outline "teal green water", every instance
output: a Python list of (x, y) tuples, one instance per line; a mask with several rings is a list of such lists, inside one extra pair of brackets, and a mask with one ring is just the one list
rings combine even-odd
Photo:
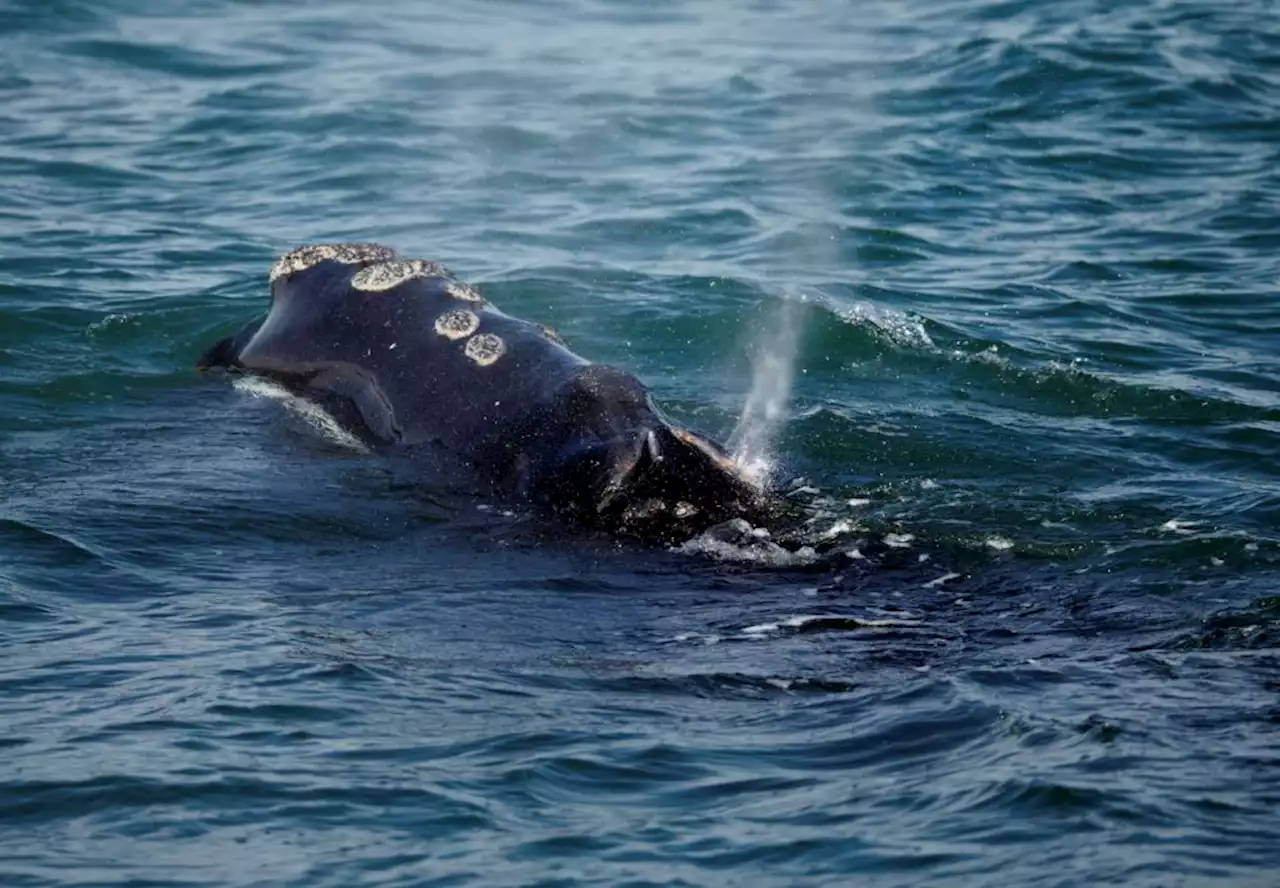
[[(870, 3), (556, 0), (489, 3), (9, 0), (0, 5), (0, 816), (0, 884), (16, 886), (823, 885), (1272, 885), (1280, 865), (1280, 210), (1280, 17), (1271, 3), (908, 0)], [(506, 311), (554, 326), (578, 353), (635, 371), (675, 416), (728, 438), (778, 329), (800, 322), (790, 412), (773, 445), (779, 479), (810, 521), (789, 545), (716, 538), (656, 551), (548, 532), (532, 517), (437, 498), (395, 467), (346, 447), (276, 400), (192, 372), (201, 349), (265, 309), (270, 262), (299, 242), (370, 239), (447, 264)]]

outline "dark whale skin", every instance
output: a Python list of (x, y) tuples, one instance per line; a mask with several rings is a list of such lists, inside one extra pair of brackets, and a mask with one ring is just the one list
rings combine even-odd
[(280, 259), (270, 274), (272, 299), (268, 315), (208, 348), (197, 367), (265, 376), (323, 407), (339, 422), (376, 449), (402, 454), (444, 452), (482, 479), (493, 493), (546, 509), (575, 523), (626, 535), (674, 542), (730, 518), (763, 519), (768, 495), (745, 477), (718, 443), (667, 420), (638, 378), (613, 367), (588, 361), (568, 349), (549, 329), (502, 313), (438, 263), (402, 259), (389, 248), (374, 244), (322, 244), (298, 248)]

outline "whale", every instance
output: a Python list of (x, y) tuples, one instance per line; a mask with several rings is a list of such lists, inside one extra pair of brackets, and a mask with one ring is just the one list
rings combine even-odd
[(670, 420), (638, 378), (614, 366), (591, 361), (573, 352), (551, 328), (504, 313), (438, 262), (404, 257), (391, 248), (375, 243), (320, 243), (301, 246), (278, 258), (267, 275), (271, 298), (267, 312), (208, 348), (195, 364), (201, 372), (260, 376), (317, 405), (369, 448), (458, 473), (489, 495), (533, 508), (573, 525), (651, 540), (680, 541), (727, 520), (763, 521), (771, 498), (714, 439)]

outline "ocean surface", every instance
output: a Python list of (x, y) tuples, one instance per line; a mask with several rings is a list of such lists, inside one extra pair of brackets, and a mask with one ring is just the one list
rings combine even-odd
[[(179, 0), (0, 0), (0, 886), (129, 886), (1276, 885), (1280, 849), (1280, 9), (1266, 0), (1061, 0), (318, 2)], [(505, 311), (553, 326), (579, 354), (636, 372), (671, 414), (724, 440), (748, 440), (803, 517), (799, 524), (657, 548), (568, 532), (492, 503), (446, 500), (265, 388), (197, 375), (201, 350), (267, 309), (267, 268), (302, 242), (367, 239), (446, 264)]]

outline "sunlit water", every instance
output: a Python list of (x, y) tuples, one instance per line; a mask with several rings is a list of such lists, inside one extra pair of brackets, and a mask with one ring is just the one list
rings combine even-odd
[[(210, 3), (199, 0), (12, 0), (0, 7), (0, 631), (3, 635), (0, 884), (17, 886), (688, 885), (1273, 885), (1278, 855), (1280, 567), (1280, 19), (1270, 3), (1144, 2), (622, 3)], [(266, 269), (293, 245), (329, 239), (375, 240), (447, 264), (504, 310), (554, 327), (578, 353), (635, 371), (672, 416), (732, 443), (743, 463), (770, 474), (797, 511), (789, 527), (727, 528), (667, 550), (569, 534), (519, 513), (414, 484), (412, 469), (361, 451), (319, 414), (259, 383), (233, 385), (192, 371), (201, 350), (266, 308)]]

